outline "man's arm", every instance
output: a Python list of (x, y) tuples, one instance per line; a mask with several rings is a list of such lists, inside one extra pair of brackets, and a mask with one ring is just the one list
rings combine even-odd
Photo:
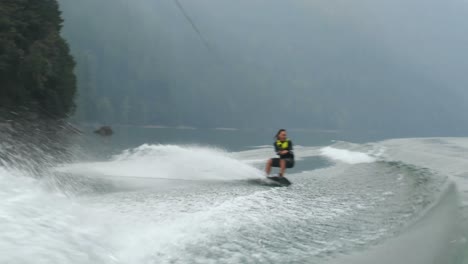
[(277, 155), (280, 155), (280, 151), (281, 151), (277, 144), (276, 145), (276, 141), (273, 145), (274, 145), (275, 151)]

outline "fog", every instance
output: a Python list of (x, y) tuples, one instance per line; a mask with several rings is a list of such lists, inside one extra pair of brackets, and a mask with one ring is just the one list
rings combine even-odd
[(468, 1), (382, 0), (378, 1), (362, 0), (353, 1), (339, 0), (304, 1), (256, 0), (178, 0), (146, 0), (130, 1), (118, 0), (60, 0), (65, 22), (64, 33), (78, 62), (79, 96), (76, 118), (79, 122), (148, 125), (185, 125), (203, 127), (285, 127), (369, 131), (392, 131), (414, 135), (459, 135), (468, 131), (467, 105), (468, 99), (467, 78), (468, 55), (464, 49), (468, 44), (467, 25)]

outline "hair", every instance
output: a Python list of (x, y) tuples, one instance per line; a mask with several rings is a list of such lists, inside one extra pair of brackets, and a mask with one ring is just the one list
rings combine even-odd
[(276, 134), (274, 138), (277, 140), (278, 140), (279, 134), (282, 132), (286, 132), (286, 130), (284, 129), (279, 129), (279, 130)]

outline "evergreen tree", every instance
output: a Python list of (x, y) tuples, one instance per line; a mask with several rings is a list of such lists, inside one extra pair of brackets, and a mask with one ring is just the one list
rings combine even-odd
[(60, 35), (63, 21), (56, 0), (1, 0), (0, 5), (0, 106), (10, 108), (23, 106), (35, 111), (54, 117), (64, 117), (74, 109), (74, 97), (76, 89), (76, 80), (73, 72), (75, 63), (70, 54), (68, 44)]

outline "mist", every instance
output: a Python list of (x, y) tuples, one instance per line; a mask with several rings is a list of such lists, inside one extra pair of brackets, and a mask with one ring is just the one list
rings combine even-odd
[(0, 263), (221, 263), (355, 263), (468, 264), (468, 105), (468, 67), (467, 0), (169, 0), (0, 0), (0, 235)]
[(82, 1), (60, 0), (65, 21), (64, 34), (78, 63), (79, 98), (76, 119), (82, 122), (145, 125), (183, 125), (201, 127), (237, 127), (242, 128), (281, 127), (365, 131), (389, 131), (400, 134), (423, 135), (457, 135), (465, 133), (468, 129), (466, 113), (468, 96), (466, 70), (468, 55), (462, 51), (468, 43), (466, 31), (467, 3), (462, 1), (367, 1), (309, 1), (249, 0), (229, 1), (199, 0), (195, 1), (179, 0), (181, 7), (173, 0), (148, 1)]

